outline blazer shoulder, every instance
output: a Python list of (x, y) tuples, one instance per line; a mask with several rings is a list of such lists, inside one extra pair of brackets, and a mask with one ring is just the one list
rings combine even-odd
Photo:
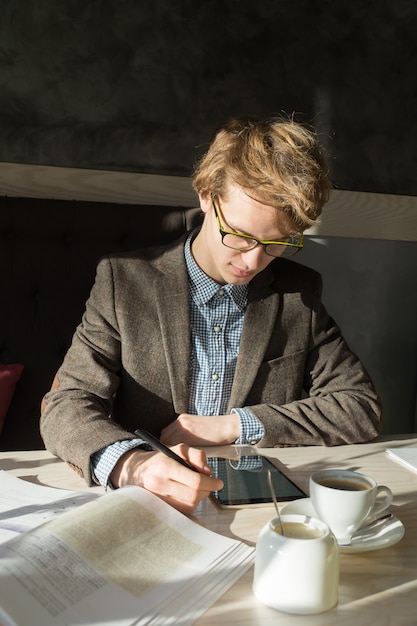
[(99, 260), (99, 265), (109, 263), (114, 269), (130, 268), (146, 270), (151, 272), (168, 271), (170, 268), (178, 266), (183, 258), (183, 249), (186, 236), (182, 236), (181, 238), (169, 243), (152, 246), (147, 246), (128, 251), (108, 254)]

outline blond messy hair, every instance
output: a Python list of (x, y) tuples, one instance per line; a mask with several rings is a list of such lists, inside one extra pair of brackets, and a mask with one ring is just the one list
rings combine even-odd
[(316, 222), (329, 195), (330, 185), (325, 160), (318, 144), (316, 134), (305, 126), (291, 119), (273, 118), (265, 121), (242, 120), (236, 119), (229, 122), (218, 131), (208, 149), (196, 165), (192, 178), (194, 190), (204, 198), (211, 193), (224, 198), (230, 182), (255, 193), (257, 199), (283, 212), (297, 230), (302, 231)]

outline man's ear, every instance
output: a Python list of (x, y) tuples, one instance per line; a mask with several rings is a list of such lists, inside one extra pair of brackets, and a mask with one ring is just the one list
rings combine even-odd
[(200, 206), (201, 210), (206, 214), (211, 207), (212, 205), (211, 195), (209, 194), (203, 195), (199, 194), (199, 198)]

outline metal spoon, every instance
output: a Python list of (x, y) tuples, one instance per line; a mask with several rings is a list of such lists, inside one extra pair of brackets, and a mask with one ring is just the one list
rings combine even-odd
[(352, 534), (351, 539), (355, 538), (363, 533), (367, 533), (371, 530), (373, 530), (379, 526), (384, 524), (393, 517), (393, 513), (387, 513), (382, 516), (363, 526), (358, 529)]
[(343, 542), (339, 541), (339, 545), (350, 545), (354, 541), (361, 538), (362, 535), (367, 535), (376, 528), (383, 525), (387, 522), (394, 517), (392, 513), (387, 513), (367, 524), (363, 526), (358, 529), (351, 535), (349, 540)]
[(276, 513), (279, 523), (282, 536), (284, 536), (284, 531), (278, 506), (275, 494), (272, 483), (271, 470), (270, 472), (269, 468), (267, 474), (269, 487), (271, 495), (274, 505)]

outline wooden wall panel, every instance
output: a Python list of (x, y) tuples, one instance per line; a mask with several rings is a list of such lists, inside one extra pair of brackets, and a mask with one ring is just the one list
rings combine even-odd
[[(198, 206), (198, 200), (192, 188), (189, 178), (82, 169), (0, 163), (0, 195), (100, 201), (130, 204), (157, 204), (191, 207)], [(306, 232), (314, 236), (333, 236), (410, 241), (417, 241), (417, 197), (361, 192), (334, 190), (318, 225)]]

